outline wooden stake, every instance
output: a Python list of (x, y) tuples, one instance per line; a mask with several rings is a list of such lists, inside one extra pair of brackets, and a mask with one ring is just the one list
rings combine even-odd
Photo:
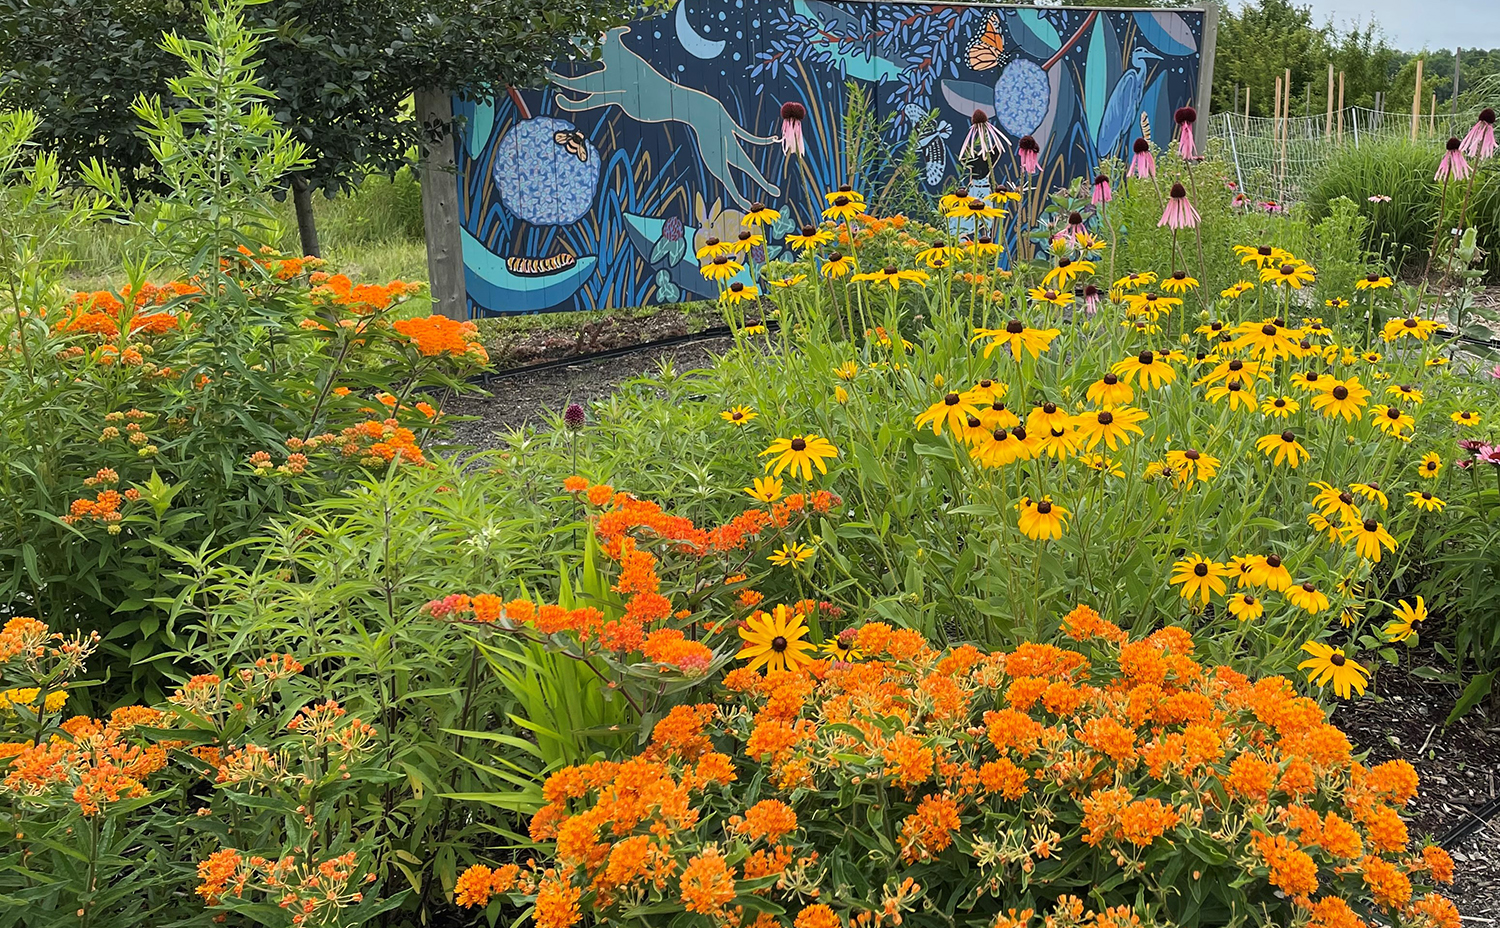
[(1417, 58), (1414, 91), (1411, 112), (1410, 139), (1415, 141), (1418, 134), (1419, 122), (1421, 111), (1421, 104), (1424, 59)]
[(1338, 75), (1338, 143), (1342, 143), (1344, 128), (1344, 110), (1345, 88), (1345, 73), (1341, 70)]
[(1245, 90), (1245, 116), (1248, 118), (1251, 114), (1251, 98), (1250, 87), (1247, 83)]
[(1328, 73), (1325, 126), (1325, 139), (1331, 136), (1333, 128), (1334, 93), (1335, 71), (1334, 66), (1331, 61), (1328, 66)]
[(1275, 85), (1273, 101), (1273, 143), (1280, 140), (1281, 126), (1281, 111), (1282, 89), (1282, 81), (1279, 75), (1275, 80)]
[(1437, 97), (1435, 91), (1431, 95), (1431, 106), (1429, 120), (1429, 131), (1435, 133), (1436, 130), (1435, 117), (1437, 106)]

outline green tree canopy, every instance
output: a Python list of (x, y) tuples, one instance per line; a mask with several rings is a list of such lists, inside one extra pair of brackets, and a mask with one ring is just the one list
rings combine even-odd
[[(589, 51), (574, 44), (575, 37), (595, 35), (643, 10), (642, 0), (267, 0), (248, 9), (248, 24), (264, 33), (260, 78), (274, 94), (273, 113), (308, 149), (311, 166), (289, 179), (297, 195), (300, 221), (311, 191), (340, 192), (369, 172), (392, 172), (404, 163), (425, 130), (410, 113), (409, 97), (423, 88), (448, 88), (482, 98), (507, 85), (531, 85), (564, 47), (586, 57)], [(119, 170), (135, 192), (156, 190), (157, 180), (131, 103), (139, 96), (163, 96), (177, 64), (159, 49), (163, 32), (173, 31), (191, 39), (202, 34), (202, 7), (179, 0), (0, 0), (0, 106), (31, 109), (44, 119), (37, 142), (74, 170), (94, 157)]]

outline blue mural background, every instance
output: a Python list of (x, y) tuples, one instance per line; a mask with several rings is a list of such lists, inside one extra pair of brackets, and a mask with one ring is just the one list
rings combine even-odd
[[(719, 286), (701, 277), (694, 253), (708, 235), (733, 240), (751, 203), (766, 202), (784, 213), (767, 239), (765, 259), (778, 256), (783, 235), (817, 216), (823, 194), (845, 182), (869, 192), (882, 178), (849, 176), (842, 129), (848, 80), (863, 83), (892, 146), (919, 145), (919, 183), (932, 196), (976, 182), (957, 155), (976, 109), (993, 119), (1008, 143), (992, 173), (1021, 186), (1015, 140), (1030, 133), (1042, 147), (1042, 173), (1029, 182), (1047, 190), (1092, 172), (1104, 157), (1124, 156), (1144, 130), (1163, 145), (1171, 140), (1175, 108), (1196, 102), (1204, 14), (1197, 10), (1136, 10), (882, 3), (859, 0), (678, 0), (669, 12), (606, 33), (599, 61), (558, 61), (542, 90), (507, 90), (488, 105), (455, 99), (460, 224), (469, 308), (473, 315), (600, 309), (713, 297)], [(791, 100), (805, 106), (806, 156), (787, 155), (779, 141), (781, 105)]]

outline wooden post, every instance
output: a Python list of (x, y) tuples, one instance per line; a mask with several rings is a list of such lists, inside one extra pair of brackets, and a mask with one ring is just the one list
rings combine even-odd
[(1435, 133), (1436, 129), (1435, 117), (1437, 106), (1437, 96), (1434, 91), (1431, 95), (1431, 106), (1429, 118), (1429, 131)]
[(1245, 91), (1245, 116), (1248, 120), (1251, 114), (1251, 90), (1249, 85), (1247, 84)]
[(1333, 128), (1334, 94), (1335, 72), (1334, 66), (1331, 61), (1328, 66), (1328, 74), (1326, 108), (1325, 129), (1325, 139), (1331, 137)]
[(1290, 122), (1291, 78), (1291, 71), (1288, 67), (1285, 71), (1283, 84), (1284, 100), (1282, 109), (1283, 115), (1283, 144), (1289, 136)]
[(1461, 47), (1455, 48), (1455, 57), (1454, 74), (1451, 97), (1451, 113), (1454, 118), (1456, 127), (1456, 118), (1458, 114), (1458, 98), (1460, 82), (1460, 69)]
[(1424, 59), (1418, 57), (1416, 65), (1415, 83), (1411, 111), (1410, 139), (1414, 141), (1417, 139), (1421, 109), (1421, 103)]
[(1219, 3), (1212, 0), (1204, 4), (1202, 39), (1200, 45), (1200, 63), (1196, 96), (1194, 101), (1199, 125), (1207, 127), (1206, 121), (1211, 112), (1212, 88), (1219, 9)]
[(1275, 84), (1273, 102), (1273, 111), (1272, 115), (1273, 121), (1273, 143), (1279, 141), (1281, 130), (1281, 111), (1282, 89), (1282, 80), (1279, 75), (1275, 80)]
[(1342, 143), (1344, 128), (1345, 75), (1345, 72), (1340, 71), (1338, 75), (1338, 143)]
[(458, 185), (456, 174), (454, 147), (455, 142), (451, 93), (445, 90), (428, 88), (414, 94), (419, 123), (428, 128), (422, 148), (421, 193), (428, 261), (429, 283), (434, 312), (450, 318), (463, 320), (468, 318), (457, 201)]

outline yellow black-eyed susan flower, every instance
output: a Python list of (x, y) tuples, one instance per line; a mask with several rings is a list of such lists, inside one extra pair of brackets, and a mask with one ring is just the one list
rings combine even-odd
[(1066, 521), (1072, 515), (1067, 509), (1053, 502), (1049, 495), (1035, 502), (1029, 497), (1024, 497), (1018, 505), (1021, 511), (1018, 526), (1028, 538), (1035, 540), (1061, 538)]
[(1169, 584), (1180, 587), (1179, 594), (1185, 601), (1198, 597), (1205, 606), (1209, 602), (1211, 594), (1223, 595), (1226, 591), (1225, 577), (1231, 576), (1231, 571), (1224, 564), (1207, 559), (1196, 553), (1174, 563)]
[(1285, 595), (1288, 601), (1293, 605), (1310, 614), (1318, 614), (1330, 608), (1330, 602), (1326, 594), (1321, 591), (1312, 582), (1304, 582), (1300, 584), (1294, 584), (1286, 590)]
[(1287, 430), (1281, 433), (1263, 436), (1256, 441), (1256, 448), (1272, 460), (1273, 466), (1279, 466), (1284, 463), (1294, 469), (1309, 456), (1307, 450), (1298, 440), (1294, 432)]
[(1296, 400), (1284, 395), (1269, 397), (1262, 402), (1261, 411), (1265, 416), (1273, 418), (1287, 418), (1299, 411), (1300, 405)]
[(1382, 559), (1382, 549), (1394, 551), (1396, 547), (1396, 541), (1383, 525), (1373, 518), (1368, 518), (1362, 521), (1341, 527), (1341, 538), (1345, 544), (1354, 543), (1358, 556), (1377, 564)]
[(1419, 509), (1431, 512), (1441, 512), (1446, 505), (1445, 501), (1437, 497), (1429, 491), (1423, 490), (1421, 491), (1412, 491), (1406, 494), (1412, 505)]
[(1205, 395), (1210, 402), (1217, 403), (1221, 400), (1227, 400), (1227, 405), (1231, 411), (1242, 408), (1248, 411), (1254, 411), (1257, 407), (1257, 398), (1252, 390), (1246, 387), (1244, 383), (1236, 377), (1209, 388)]
[(790, 233), (785, 236), (786, 243), (800, 251), (806, 252), (833, 241), (833, 235), (831, 231), (815, 227), (811, 225), (803, 225), (798, 233)]
[(1364, 278), (1355, 282), (1355, 289), (1362, 291), (1384, 289), (1389, 289), (1393, 284), (1393, 280), (1391, 277), (1375, 273), (1371, 273)]
[(814, 434), (794, 435), (790, 438), (777, 438), (760, 456), (775, 456), (766, 462), (765, 469), (774, 476), (779, 476), (783, 470), (789, 470), (793, 473), (801, 472), (803, 480), (811, 480), (814, 466), (820, 473), (827, 474), (826, 460), (838, 456), (838, 450), (826, 439)]
[(720, 413), (721, 418), (730, 423), (737, 426), (744, 426), (759, 415), (751, 406), (737, 405)]
[(1161, 289), (1169, 293), (1184, 294), (1199, 286), (1199, 281), (1188, 275), (1185, 271), (1179, 270), (1161, 280)]
[(1316, 273), (1311, 266), (1301, 262), (1285, 261), (1279, 265), (1264, 267), (1260, 270), (1261, 282), (1299, 290), (1315, 281)]
[(1361, 411), (1371, 395), (1370, 391), (1362, 386), (1356, 376), (1336, 383), (1329, 389), (1315, 393), (1311, 400), (1312, 406), (1329, 419), (1339, 415), (1349, 422), (1362, 415)]
[(855, 270), (857, 266), (854, 258), (837, 252), (832, 252), (822, 261), (821, 274), (826, 278), (842, 278)]
[(1314, 656), (1298, 664), (1298, 669), (1308, 671), (1309, 681), (1321, 687), (1331, 682), (1337, 695), (1347, 700), (1353, 691), (1361, 695), (1365, 692), (1367, 671), (1359, 664), (1347, 658), (1342, 648), (1336, 649), (1322, 642), (1310, 641), (1302, 645), (1302, 650)]
[(1437, 478), (1443, 466), (1443, 459), (1437, 452), (1428, 452), (1417, 464), (1419, 476), (1423, 479), (1429, 480)]
[(945, 424), (953, 433), (960, 433), (966, 428), (967, 420), (971, 415), (978, 419), (979, 403), (976, 397), (968, 393), (950, 392), (915, 418), (916, 427), (931, 426), (934, 435), (940, 435)]
[(1129, 443), (1131, 433), (1143, 435), (1144, 431), (1139, 424), (1147, 419), (1145, 411), (1125, 405), (1080, 414), (1074, 418), (1074, 424), (1082, 439), (1086, 450), (1092, 450), (1102, 442), (1111, 450)]
[(1251, 593), (1244, 592), (1231, 595), (1226, 602), (1226, 607), (1230, 614), (1241, 622), (1252, 621), (1261, 617), (1264, 611), (1264, 606), (1260, 599)]
[(1131, 386), (1122, 380), (1118, 374), (1110, 371), (1087, 388), (1086, 397), (1090, 402), (1105, 408), (1129, 403), (1133, 398), (1134, 392)]

